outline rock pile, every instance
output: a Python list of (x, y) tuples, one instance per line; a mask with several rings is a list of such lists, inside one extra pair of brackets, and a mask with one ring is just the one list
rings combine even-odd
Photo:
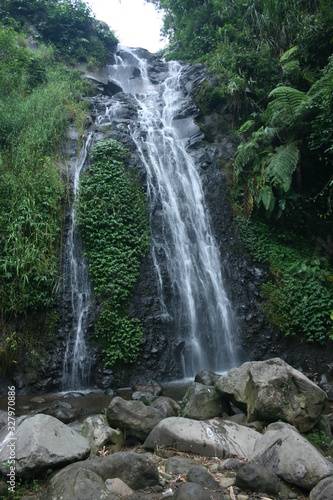
[[(113, 398), (105, 414), (86, 418), (83, 423), (66, 425), (50, 415), (37, 414), (19, 418), (16, 423), (16, 477), (27, 479), (37, 477), (47, 469), (53, 471), (43, 498), (50, 500), (133, 499), (159, 499), (170, 497), (177, 499), (201, 499), (242, 500), (264, 498), (327, 500), (333, 498), (333, 462), (302, 434), (323, 428), (326, 393), (305, 376), (277, 357), (267, 361), (246, 363), (222, 376), (202, 376), (190, 385), (181, 405), (169, 398), (159, 395), (148, 387), (133, 394), (134, 399), (128, 402), (120, 397)], [(0, 433), (0, 472), (6, 477), (6, 456), (7, 430), (4, 426)], [(326, 425), (326, 439), (332, 441), (331, 429)], [(204, 385), (203, 380), (215, 385)]]

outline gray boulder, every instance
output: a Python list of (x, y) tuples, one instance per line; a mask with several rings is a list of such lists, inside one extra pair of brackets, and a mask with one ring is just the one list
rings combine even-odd
[[(48, 491), (49, 495), (45, 497), (49, 500), (57, 500), (61, 498), (77, 498), (81, 500), (81, 496), (66, 496), (64, 492), (63, 497), (50, 496), (53, 492), (64, 491), (65, 486), (61, 486), (62, 482), (67, 482), (76, 484), (76, 478), (82, 478), (86, 476), (96, 479), (97, 475), (100, 481), (93, 481), (100, 486), (102, 481), (103, 487), (106, 480), (116, 478), (121, 479), (130, 489), (137, 490), (150, 486), (154, 486), (158, 484), (159, 478), (158, 470), (154, 462), (146, 455), (142, 455), (132, 452), (118, 452), (104, 457), (98, 457), (94, 456), (85, 461), (71, 464), (60, 471), (52, 478), (49, 484)], [(102, 487), (101, 493), (105, 494), (105, 489)], [(89, 499), (96, 499), (92, 494)], [(105, 498), (119, 498), (113, 496)], [(107, 493), (111, 495), (108, 489), (106, 489)], [(104, 498), (96, 496), (97, 499)]]
[(168, 459), (165, 465), (165, 472), (171, 474), (183, 474), (187, 473), (192, 469), (199, 466), (198, 461), (197, 461), (193, 459), (180, 456), (175, 456)]
[(332, 500), (333, 496), (333, 477), (327, 477), (319, 482), (315, 487), (310, 493), (309, 500)]
[(140, 440), (145, 440), (154, 427), (164, 418), (164, 415), (158, 410), (150, 406), (146, 406), (142, 403), (138, 401), (126, 401), (120, 397), (116, 397), (111, 402), (107, 410), (107, 418), (110, 426), (114, 428), (118, 428), (125, 432), (127, 437), (134, 437)]
[(210, 490), (220, 490), (221, 488), (219, 483), (215, 479), (211, 473), (204, 467), (200, 466), (195, 466), (189, 470), (187, 477), (188, 481), (194, 483), (198, 484)]
[(244, 490), (251, 490), (257, 492), (266, 493), (270, 495), (278, 495), (280, 492), (281, 481), (279, 479), (275, 474), (265, 467), (261, 465), (252, 463), (248, 463), (239, 469), (236, 478), (236, 485)]
[(192, 499), (196, 500), (200, 499), (201, 500), (211, 500), (211, 496), (209, 492), (202, 487), (202, 486), (192, 482), (188, 482), (177, 489), (176, 494), (172, 497), (176, 500), (188, 500)]
[(247, 411), (247, 399), (245, 391), (249, 380), (249, 371), (251, 367), (255, 362), (246, 362), (239, 367), (229, 370), (226, 375), (221, 376), (216, 382), (215, 385), (216, 389), (225, 397), (229, 399), (235, 406), (245, 412)]
[(319, 420), (327, 397), (325, 392), (300, 372), (296, 370), (279, 358), (275, 358), (266, 361), (245, 363), (240, 367), (231, 370), (214, 384), (219, 392), (230, 399), (235, 405), (247, 413), (248, 421), (260, 420), (268, 422), (274, 422), (281, 419), (295, 426), (301, 433), (311, 430)]
[(189, 387), (183, 399), (181, 407), (181, 413), (183, 417), (199, 420), (206, 420), (212, 418), (221, 416), (225, 414), (231, 415), (231, 409), (229, 401), (221, 396), (221, 395), (214, 386), (207, 386), (196, 382), (192, 382)]
[(207, 370), (204, 370), (200, 372), (195, 376), (195, 382), (197, 382), (201, 384), (209, 386), (213, 386), (219, 379), (221, 375), (215, 373)]
[(298, 433), (286, 426), (277, 430), (271, 430), (269, 425), (266, 432), (257, 442), (253, 453), (249, 453), (249, 460), (254, 463), (261, 464), (286, 482), (292, 484), (309, 491), (322, 479), (333, 474), (333, 464), (326, 459), (310, 442)]
[(144, 448), (157, 450), (160, 447), (171, 447), (184, 452), (190, 452), (205, 456), (214, 456), (222, 458), (227, 458), (233, 456), (245, 457), (254, 451), (255, 442), (260, 434), (253, 430), (229, 421), (217, 420), (210, 420), (206, 422), (180, 417), (171, 417), (161, 421), (152, 431), (147, 438), (144, 444)]
[(81, 465), (80, 467), (71, 468), (70, 466), (63, 469), (52, 478), (48, 486), (45, 496), (48, 500), (62, 500), (66, 499), (81, 500), (117, 500), (121, 497), (110, 492), (99, 475)]
[(88, 441), (73, 430), (55, 418), (47, 415), (39, 414), (29, 417), (21, 417), (16, 422), (16, 440), (12, 441), (7, 434), (7, 428), (3, 429), (0, 433), (0, 442), (4, 444), (0, 452), (0, 471), (6, 476), (6, 463), (9, 457), (10, 443), (13, 442), (16, 460), (16, 475), (21, 478), (26, 477), (36, 476), (48, 469), (63, 466), (75, 461), (79, 461), (85, 459), (90, 453), (90, 449)]
[(257, 362), (250, 367), (249, 374), (249, 381), (246, 388), (248, 420), (261, 420), (272, 422), (282, 419), (293, 425), (301, 432), (305, 432), (311, 430), (320, 419), (327, 397), (325, 392), (303, 374), (296, 370), (279, 358), (275, 358), (264, 362)]
[(152, 407), (158, 410), (162, 413), (164, 418), (170, 417), (173, 416), (178, 416), (181, 409), (179, 404), (171, 398), (164, 396), (160, 396), (151, 403), (151, 407)]
[(106, 417), (103, 415), (95, 415), (88, 418), (84, 420), (83, 426), (82, 433), (88, 440), (91, 448), (92, 453), (96, 453), (103, 448), (103, 446), (113, 445), (113, 449), (118, 451), (121, 447), (123, 443), (123, 436), (122, 432), (118, 429), (118, 430), (110, 428), (107, 424)]

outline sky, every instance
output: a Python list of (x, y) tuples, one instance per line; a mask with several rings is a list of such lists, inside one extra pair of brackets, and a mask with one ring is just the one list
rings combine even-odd
[(88, 0), (86, 3), (90, 6), (97, 19), (106, 22), (115, 33), (121, 45), (144, 48), (153, 53), (163, 48), (166, 44), (166, 40), (161, 40), (160, 31), (162, 24), (162, 14), (157, 12), (153, 4), (147, 3), (143, 0)]

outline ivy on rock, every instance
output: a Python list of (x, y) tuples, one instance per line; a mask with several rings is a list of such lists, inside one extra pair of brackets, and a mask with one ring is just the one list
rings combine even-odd
[(117, 363), (133, 363), (139, 354), (142, 339), (142, 327), (138, 318), (129, 318), (127, 312), (133, 288), (138, 277), (140, 264), (150, 247), (149, 227), (145, 197), (134, 171), (128, 171), (125, 166), (125, 161), (129, 154), (120, 143), (112, 139), (106, 139), (97, 143), (92, 152), (92, 166), (81, 181), (79, 203), (79, 224), (84, 239), (90, 274), (94, 287), (94, 294), (103, 299), (103, 309), (95, 325), (95, 333), (103, 352), (105, 365), (112, 366)]

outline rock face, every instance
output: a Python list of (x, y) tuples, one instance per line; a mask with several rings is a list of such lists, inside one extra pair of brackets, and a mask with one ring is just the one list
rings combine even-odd
[(200, 455), (227, 458), (233, 456), (246, 457), (253, 452), (256, 441), (260, 434), (246, 427), (231, 422), (219, 420), (213, 420), (205, 422), (179, 417), (170, 417), (160, 422), (153, 430), (147, 438), (144, 444), (144, 448), (157, 450), (160, 447), (172, 447), (179, 451), (196, 453)]
[(246, 363), (237, 369), (230, 370), (226, 376), (219, 379), (216, 383), (216, 387), (222, 395), (229, 397), (232, 402), (240, 408), (247, 411), (248, 421), (261, 420), (268, 422), (273, 422), (281, 419), (293, 425), (301, 432), (305, 432), (311, 430), (319, 420), (327, 397), (325, 392), (309, 379), (279, 358), (275, 358), (267, 361)]
[[(16, 459), (16, 471), (17, 477), (37, 476), (49, 468), (54, 468), (68, 464), (76, 461), (85, 459), (90, 453), (90, 448), (87, 440), (65, 425), (58, 420), (48, 415), (39, 414), (31, 417), (23, 417), (17, 420), (16, 427), (15, 455)], [(0, 452), (0, 471), (6, 476), (6, 463), (8, 459), (8, 446), (4, 446)], [(6, 429), (0, 433), (0, 442), (5, 439)], [(8, 443), (11, 443), (9, 435)]]

